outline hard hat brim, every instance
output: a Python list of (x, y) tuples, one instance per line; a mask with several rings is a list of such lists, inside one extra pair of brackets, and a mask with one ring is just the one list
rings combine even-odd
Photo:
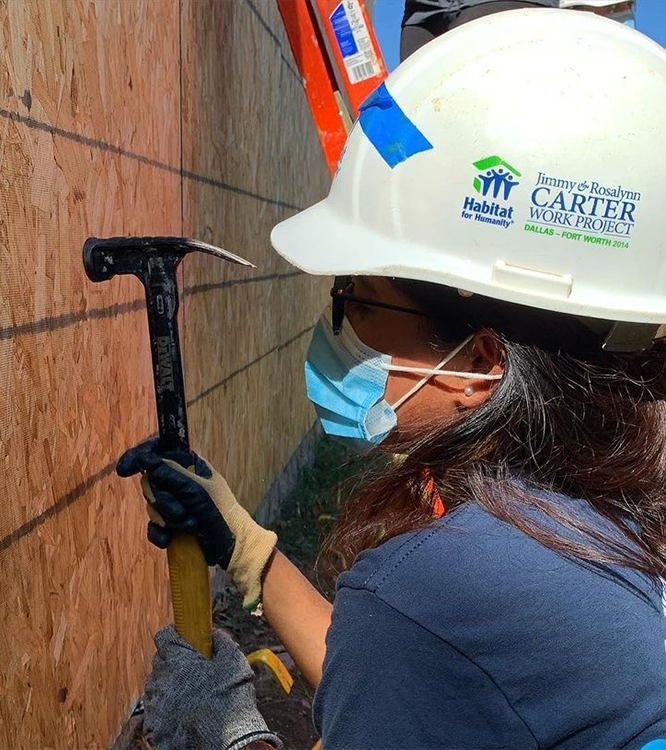
[(311, 275), (360, 275), (394, 277), (432, 282), (520, 305), (602, 320), (662, 324), (666, 319), (666, 298), (662, 295), (645, 295), (639, 300), (633, 295), (613, 297), (613, 307), (607, 306), (608, 297), (604, 291), (577, 286), (575, 278), (543, 274), (505, 264), (500, 257), (493, 266), (475, 261), (474, 248), (450, 247), (450, 254), (435, 251), (423, 245), (406, 247), (398, 238), (369, 229), (357, 222), (350, 233), (349, 220), (330, 207), (330, 202), (322, 201), (274, 226), (270, 240), (275, 250), (292, 265)]

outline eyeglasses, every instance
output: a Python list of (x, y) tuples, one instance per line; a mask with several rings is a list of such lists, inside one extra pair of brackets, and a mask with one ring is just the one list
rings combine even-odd
[(357, 296), (353, 294), (354, 288), (353, 276), (336, 276), (334, 280), (334, 284), (330, 292), (332, 299), (332, 326), (334, 335), (339, 335), (341, 330), (344, 317), (344, 305), (346, 301), (417, 315), (427, 318), (427, 313), (417, 310), (381, 302)]

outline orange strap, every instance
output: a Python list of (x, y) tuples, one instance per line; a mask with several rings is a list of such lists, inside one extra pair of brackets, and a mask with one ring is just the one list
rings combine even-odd
[(434, 479), (431, 475), (428, 481), (427, 486), (428, 493), (433, 497), (433, 515), (435, 518), (439, 518), (445, 514), (445, 508), (440, 495), (435, 486)]

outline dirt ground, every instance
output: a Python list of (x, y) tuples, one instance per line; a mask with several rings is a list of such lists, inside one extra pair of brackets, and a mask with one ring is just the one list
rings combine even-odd
[[(313, 466), (301, 473), (298, 484), (284, 502), (280, 520), (272, 526), (278, 534), (280, 549), (318, 586), (315, 567), (320, 545), (335, 519), (349, 485), (348, 480), (363, 470), (364, 461), (352, 456), (338, 444), (323, 437), (316, 446)], [(270, 648), (279, 656), (294, 678), (292, 690), (288, 695), (269, 669), (263, 665), (255, 665), (257, 702), (260, 710), (270, 728), (278, 733), (285, 745), (286, 750), (310, 750), (318, 739), (310, 718), (314, 692), (306, 682), (263, 617), (255, 617), (242, 610), (240, 597), (232, 586), (225, 586), (215, 599), (213, 613), (215, 626), (227, 629), (236, 638), (245, 654), (264, 648)], [(142, 715), (139, 708), (136, 715), (132, 717), (111, 750), (150, 750), (150, 745), (142, 732)], [(325, 590), (325, 594), (330, 598), (331, 592)]]

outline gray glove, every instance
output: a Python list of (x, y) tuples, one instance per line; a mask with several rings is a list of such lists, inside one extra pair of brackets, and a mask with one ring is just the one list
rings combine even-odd
[(148, 738), (155, 750), (237, 750), (260, 739), (281, 750), (282, 744), (278, 737), (269, 730), (256, 705), (252, 668), (233, 639), (222, 631), (216, 630), (213, 636), (214, 657), (209, 661), (177, 635), (174, 625), (170, 625), (159, 632), (155, 638), (157, 652), (153, 660), (153, 670), (146, 683), (144, 727)]

